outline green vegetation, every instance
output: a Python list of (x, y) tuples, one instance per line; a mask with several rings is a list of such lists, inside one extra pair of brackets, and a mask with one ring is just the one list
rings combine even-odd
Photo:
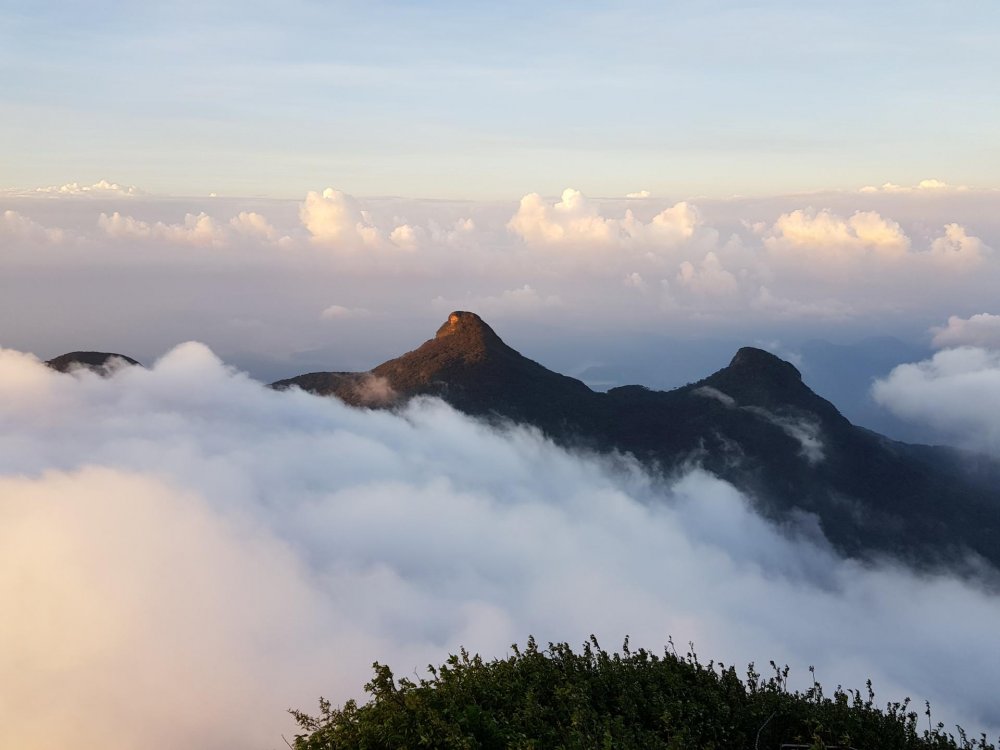
[(512, 657), (487, 662), (462, 650), (437, 669), (429, 667), (429, 679), (396, 681), (389, 667), (376, 663), (374, 679), (365, 686), (372, 698), (362, 706), (350, 700), (340, 709), (321, 699), (319, 717), (292, 710), (303, 733), (295, 737), (294, 750), (409, 748), (497, 749), (501, 748), (630, 749), (778, 749), (785, 744), (798, 744), (804, 748), (851, 747), (864, 750), (971, 748), (996, 750), (984, 735), (971, 741), (959, 727), (956, 736), (945, 732), (942, 723), (932, 729), (929, 705), (922, 720), (906, 700), (876, 708), (870, 680), (865, 695), (838, 687), (829, 698), (815, 680), (806, 692), (788, 691), (788, 668), (771, 664), (772, 675), (764, 679), (751, 664), (742, 680), (732, 666), (700, 662), (693, 649), (681, 658), (671, 646), (661, 657), (642, 649), (631, 652), (627, 637), (620, 653), (608, 654), (592, 635), (579, 654), (563, 642), (541, 650), (531, 638), (522, 652), (515, 644)]

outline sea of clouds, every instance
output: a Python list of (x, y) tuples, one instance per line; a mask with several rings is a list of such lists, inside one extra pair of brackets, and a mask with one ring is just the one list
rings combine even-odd
[[(529, 636), (580, 643), (592, 632), (610, 649), (629, 633), (634, 645), (694, 644), (702, 660), (790, 664), (793, 685), (808, 686), (810, 664), (824, 685), (862, 688), (871, 676), (879, 700), (931, 700), (934, 721), (960, 722), (971, 731), (998, 731), (1000, 597), (948, 575), (918, 575), (891, 562), (868, 566), (838, 558), (823, 542), (762, 521), (736, 489), (697, 468), (667, 480), (652, 478), (627, 459), (570, 454), (525, 427), (491, 428), (433, 400), (419, 400), (400, 413), (359, 410), (297, 391), (275, 392), (225, 365), (204, 345), (186, 342), (165, 354), (150, 369), (123, 368), (107, 379), (86, 371), (61, 375), (19, 350), (0, 349), (0, 596), (5, 612), (0, 628), (0, 746), (38, 748), (276, 748), (295, 730), (284, 709), (312, 707), (321, 694), (337, 703), (358, 696), (376, 658), (411, 677), (463, 646), (490, 658)], [(953, 368), (923, 364), (924, 384), (942, 387)], [(894, 372), (880, 397), (897, 392)]]

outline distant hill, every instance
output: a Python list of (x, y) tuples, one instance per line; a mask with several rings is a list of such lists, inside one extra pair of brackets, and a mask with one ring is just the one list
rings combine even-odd
[(511, 349), (477, 314), (456, 310), (425, 344), (366, 373), (316, 372), (276, 382), (274, 388), (298, 387), (321, 395), (337, 397), (352, 405), (390, 408), (418, 395), (436, 395), (467, 414), (533, 424), (562, 445), (593, 450), (627, 452), (666, 475), (696, 463), (729, 481), (750, 496), (760, 511), (780, 523), (799, 522), (808, 514), (817, 519), (825, 536), (843, 553), (864, 558), (888, 554), (919, 566), (946, 564), (972, 570), (984, 559), (1000, 568), (1000, 465), (992, 459), (970, 456), (950, 448), (912, 445), (894, 441), (850, 423), (833, 405), (810, 390), (793, 364), (752, 346), (739, 349), (728, 366), (695, 383), (669, 391), (656, 391), (635, 385), (597, 393), (578, 380), (551, 371)]
[(58, 356), (44, 363), (51, 368), (61, 372), (68, 372), (73, 369), (82, 368), (91, 370), (102, 374), (106, 374), (117, 367), (125, 365), (141, 366), (139, 362), (127, 356), (114, 353), (87, 351), (77, 351)]

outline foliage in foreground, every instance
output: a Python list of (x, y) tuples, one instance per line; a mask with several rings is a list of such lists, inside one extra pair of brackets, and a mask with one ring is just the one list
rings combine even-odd
[[(396, 748), (560, 748), (769, 749), (793, 743), (812, 748), (836, 746), (870, 750), (969, 748), (996, 750), (984, 735), (972, 741), (957, 727), (958, 737), (945, 732), (942, 724), (931, 730), (929, 706), (921, 721), (907, 700), (876, 708), (870, 680), (865, 694), (839, 688), (828, 698), (817, 683), (804, 692), (787, 690), (788, 669), (771, 664), (772, 676), (764, 678), (750, 665), (743, 680), (732, 667), (714, 663), (702, 664), (692, 650), (683, 658), (668, 650), (661, 657), (643, 649), (631, 652), (627, 637), (621, 653), (607, 654), (592, 635), (579, 654), (564, 642), (541, 650), (531, 638), (522, 652), (515, 644), (512, 657), (487, 662), (462, 650), (437, 669), (429, 667), (430, 679), (396, 681), (389, 667), (375, 663), (375, 678), (365, 686), (372, 698), (362, 706), (351, 700), (338, 709), (321, 698), (319, 716), (291, 711), (303, 732), (295, 737), (294, 750), (320, 750)], [(925, 720), (929, 728), (917, 730)]]

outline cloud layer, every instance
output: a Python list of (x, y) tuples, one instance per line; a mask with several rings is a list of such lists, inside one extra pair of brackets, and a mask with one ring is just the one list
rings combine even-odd
[(67, 375), (50, 371), (29, 355), (0, 349), (0, 597), (21, 616), (0, 622), (0, 669), (19, 678), (0, 683), (0, 745), (41, 748), (275, 747), (291, 728), (283, 709), (310, 706), (321, 693), (338, 702), (357, 693), (376, 657), (409, 674), (462, 645), (491, 657), (528, 635), (581, 642), (592, 631), (610, 646), (626, 635), (654, 649), (667, 640), (694, 641), (702, 656), (736, 662), (788, 661), (803, 680), (811, 663), (825, 684), (859, 685), (870, 675), (883, 698), (931, 698), (937, 719), (962, 721), (972, 729), (1000, 727), (995, 701), (1000, 659), (994, 646), (1000, 600), (947, 577), (921, 578), (892, 566), (865, 568), (838, 559), (816, 538), (788, 537), (756, 516), (736, 490), (697, 469), (666, 484), (652, 479), (625, 460), (604, 461), (559, 450), (530, 429), (493, 430), (433, 401), (419, 401), (400, 415), (356, 410), (296, 391), (276, 393), (225, 367), (201, 344), (183, 344), (147, 370), (126, 367), (105, 380), (85, 371)]
[[(344, 311), (367, 311), (357, 330), (384, 344), (359, 365), (369, 367), (432, 333), (444, 307), (472, 307), (524, 338), (539, 331), (528, 322), (540, 314), (551, 329), (591, 333), (596, 330), (684, 336), (722, 335), (743, 340), (805, 338), (847, 330), (838, 337), (893, 334), (913, 339), (936, 321), (990, 309), (1000, 282), (1000, 223), (1000, 192), (932, 189), (818, 194), (758, 199), (592, 198), (571, 187), (555, 198), (530, 193), (517, 202), (422, 201), (397, 198), (358, 198), (330, 187), (291, 201), (226, 198), (182, 199), (94, 190), (84, 200), (62, 193), (0, 197), (0, 342), (53, 355), (84, 346), (119, 349), (145, 359), (186, 338), (198, 337), (271, 379), (297, 374), (294, 357), (330, 346), (332, 331), (343, 332)], [(412, 331), (393, 340), (385, 320), (413, 321)], [(108, 343), (67, 336), (73, 327)], [(315, 363), (311, 369), (348, 367), (348, 362)]]

